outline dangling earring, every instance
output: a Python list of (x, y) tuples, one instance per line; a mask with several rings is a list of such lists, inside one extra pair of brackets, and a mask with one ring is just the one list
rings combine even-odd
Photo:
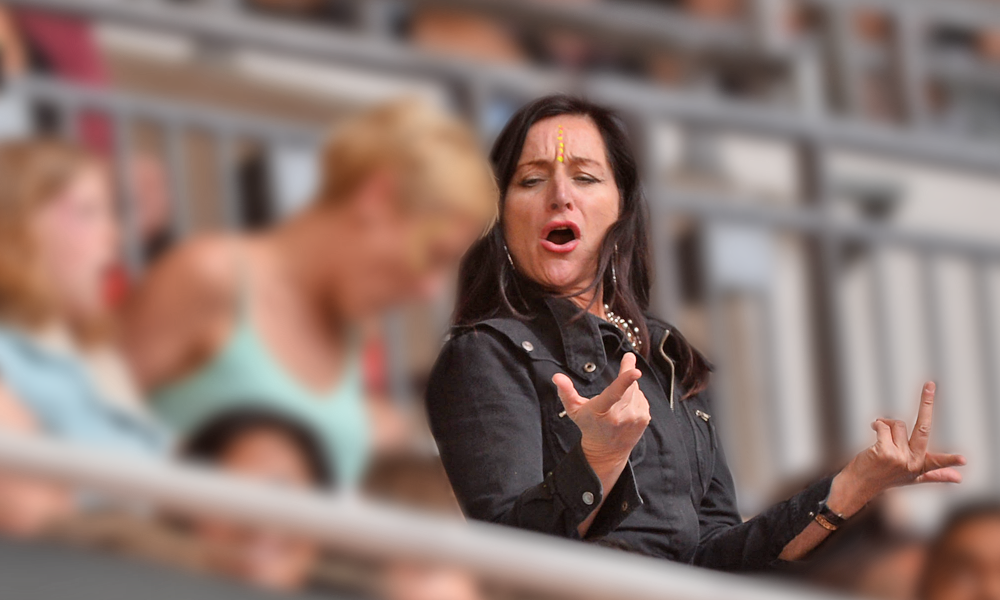
[(614, 288), (617, 288), (617, 279), (615, 267), (615, 263), (617, 259), (618, 250), (617, 243), (614, 248), (614, 256), (611, 265), (611, 269), (613, 284)]
[(506, 255), (510, 264), (512, 268), (515, 268), (514, 265), (511, 255), (508, 248), (507, 247), (505, 242), (504, 241), (503, 245)]

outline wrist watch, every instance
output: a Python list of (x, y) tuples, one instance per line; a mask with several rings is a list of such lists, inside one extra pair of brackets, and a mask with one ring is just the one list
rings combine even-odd
[(847, 522), (847, 518), (831, 509), (824, 500), (819, 506), (818, 509), (810, 514), (813, 518), (820, 526), (829, 531), (836, 531)]

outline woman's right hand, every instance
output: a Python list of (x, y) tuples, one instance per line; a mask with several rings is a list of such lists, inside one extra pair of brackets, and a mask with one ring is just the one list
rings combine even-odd
[(633, 353), (627, 353), (622, 359), (618, 376), (600, 395), (588, 399), (579, 395), (569, 377), (563, 374), (556, 374), (552, 379), (568, 416), (582, 431), (582, 449), (589, 463), (597, 469), (598, 465), (624, 465), (632, 449), (642, 436), (650, 421), (649, 403), (637, 384), (642, 372), (635, 368), (636, 358)]

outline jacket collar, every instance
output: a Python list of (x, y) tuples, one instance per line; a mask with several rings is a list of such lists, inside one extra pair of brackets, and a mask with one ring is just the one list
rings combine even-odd
[(580, 308), (567, 299), (555, 298), (545, 298), (544, 304), (552, 316), (559, 330), (567, 368), (584, 381), (591, 381), (601, 374), (608, 361), (599, 325), (598, 319), (588, 314), (580, 314)]

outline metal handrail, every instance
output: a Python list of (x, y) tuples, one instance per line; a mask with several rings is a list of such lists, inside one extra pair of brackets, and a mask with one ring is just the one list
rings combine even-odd
[(375, 68), (383, 72), (419, 75), (448, 82), (517, 92), (528, 97), (559, 91), (582, 91), (592, 98), (645, 115), (653, 115), (686, 122), (798, 140), (822, 143), (832, 148), (862, 151), (937, 163), (994, 175), (1000, 174), (1000, 144), (846, 118), (803, 114), (778, 108), (757, 106), (702, 94), (674, 91), (652, 85), (606, 76), (574, 77), (541, 69), (481, 63), (457, 57), (446, 57), (370, 37), (295, 24), (291, 25), (237, 13), (222, 19), (206, 19), (203, 11), (128, 0), (8, 0), (15, 4), (42, 7), (90, 17), (111, 19), (207, 39), (271, 49), (301, 56)]
[(787, 584), (757, 580), (751, 583), (737, 576), (701, 570), (679, 564), (489, 524), (435, 517), (364, 501), (355, 496), (321, 494), (292, 490), (165, 461), (132, 458), (37, 437), (5, 433), (0, 435), (0, 467), (122, 498), (148, 502), (164, 508), (284, 530), (359, 556), (391, 561), (415, 561), (445, 564), (463, 568), (489, 581), (562, 597), (625, 598), (636, 600), (799, 600), (806, 597), (822, 600), (835, 600), (835, 596)]

